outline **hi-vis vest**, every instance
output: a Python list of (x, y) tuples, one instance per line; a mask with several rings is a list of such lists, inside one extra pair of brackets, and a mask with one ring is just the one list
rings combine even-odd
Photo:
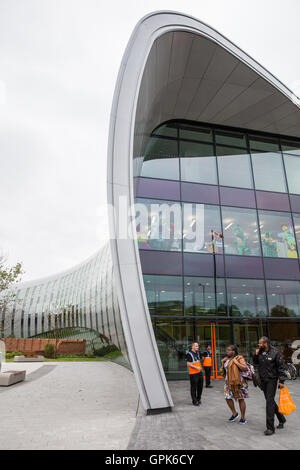
[[(205, 357), (203, 361), (203, 366), (206, 367), (211, 367), (212, 365), (212, 358), (210, 357)], [(208, 354), (210, 354), (209, 352)]]
[[(189, 354), (193, 360), (194, 361), (187, 361), (190, 362), (195, 366), (200, 367), (202, 370), (199, 353), (195, 353), (191, 351), (189, 351)], [(189, 373), (190, 375), (199, 373), (200, 371), (195, 369), (191, 367), (189, 367)]]

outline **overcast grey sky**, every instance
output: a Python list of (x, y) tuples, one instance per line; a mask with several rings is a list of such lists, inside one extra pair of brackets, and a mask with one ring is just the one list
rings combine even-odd
[(0, 248), (7, 254), (10, 265), (22, 260), (26, 272), (22, 280), (28, 280), (52, 274), (74, 266), (98, 250), (107, 237), (103, 212), (100, 208), (106, 201), (106, 158), (109, 116), (116, 78), (123, 53), (133, 28), (140, 18), (151, 11), (169, 9), (191, 14), (218, 30), (264, 66), (295, 92), (300, 92), (299, 30), (300, 0), (191, 0), (184, 2), (176, 0), (122, 0), (0, 0), (0, 160), (1, 164), (0, 197)]

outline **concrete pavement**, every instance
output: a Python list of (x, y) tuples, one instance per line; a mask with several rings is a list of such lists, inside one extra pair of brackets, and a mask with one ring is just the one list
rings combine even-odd
[[(213, 389), (203, 389), (202, 404), (198, 407), (194, 407), (191, 403), (188, 381), (169, 382), (171, 392), (175, 405), (173, 412), (151, 416), (146, 416), (140, 408), (137, 421), (127, 449), (164, 450), (232, 450), (275, 450), (300, 449), (300, 378), (295, 381), (287, 381), (286, 384), (298, 409), (287, 417), (287, 424), (283, 430), (277, 430), (276, 434), (270, 437), (264, 436), (265, 424), (265, 400), (262, 392), (249, 383), (249, 397), (246, 401), (247, 407), (247, 425), (242, 425), (237, 422), (227, 423), (231, 413), (225, 402), (223, 392), (224, 380), (213, 381)], [(277, 427), (277, 418), (275, 422)]]
[(2, 370), (27, 369), (26, 381), (7, 388), (0, 388), (0, 450), (33, 449), (87, 449), (126, 449), (130, 436), (135, 424), (138, 395), (132, 372), (119, 365), (109, 362), (49, 362), (45, 363), (4, 363)]

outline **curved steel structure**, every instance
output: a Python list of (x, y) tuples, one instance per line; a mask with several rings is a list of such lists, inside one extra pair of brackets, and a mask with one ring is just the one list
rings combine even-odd
[[(121, 217), (125, 212), (125, 219), (130, 219), (135, 201), (134, 177), (140, 176), (146, 147), (153, 130), (166, 121), (183, 119), (216, 125), (230, 126), (300, 138), (300, 111), (298, 98), (276, 78), (234, 44), (212, 28), (193, 17), (170, 11), (163, 11), (150, 14), (141, 19), (134, 30), (124, 54), (117, 80), (110, 119), (107, 184), (109, 207), (114, 208), (109, 212), (110, 245), (78, 267), (60, 275), (20, 286), (18, 297), (24, 299), (19, 315), (15, 316), (13, 330), (15, 334), (23, 337), (41, 333), (47, 329), (42, 319), (45, 306), (54, 299), (57, 304), (78, 306), (78, 325), (98, 330), (107, 336), (126, 353), (126, 345), (144, 408), (148, 411), (170, 409), (173, 405), (154, 334), (144, 286), (135, 224), (129, 224), (126, 233), (120, 233)], [(113, 295), (115, 284), (117, 297)], [(126, 344), (123, 339), (123, 327)]]
[(139, 176), (144, 150), (152, 130), (164, 121), (181, 118), (250, 129), (280, 133), (300, 137), (300, 111), (297, 99), (281, 82), (235, 45), (212, 28), (192, 17), (174, 12), (163, 11), (149, 14), (139, 22), (130, 39), (122, 61), (117, 81), (111, 114), (108, 159), (108, 202), (115, 208), (115, 217), (110, 217), (111, 247), (122, 320), (129, 353), (143, 403), (145, 409), (167, 408), (173, 405), (161, 363), (152, 328), (143, 282), (135, 229), (130, 225), (127, 239), (119, 237), (117, 220), (124, 207), (118, 203), (123, 197), (127, 202), (127, 211), (134, 203), (134, 176)]

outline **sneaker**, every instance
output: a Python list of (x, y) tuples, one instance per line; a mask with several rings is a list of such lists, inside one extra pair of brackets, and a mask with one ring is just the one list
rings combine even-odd
[(234, 415), (233, 417), (233, 414), (230, 419), (227, 421), (231, 422), (234, 422), (239, 416), (238, 412), (235, 417)]
[(273, 431), (269, 429), (268, 429), (263, 433), (267, 436), (270, 436), (276, 433), (274, 432), (276, 431)]
[(241, 418), (239, 422), (241, 424), (245, 424), (248, 422), (246, 421), (248, 420), (244, 419)]

